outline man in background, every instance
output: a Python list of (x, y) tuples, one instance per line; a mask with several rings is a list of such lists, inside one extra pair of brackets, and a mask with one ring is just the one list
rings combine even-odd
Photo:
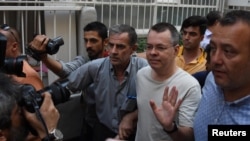
[(206, 28), (206, 20), (204, 17), (200, 16), (191, 16), (189, 17), (183, 21), (181, 28), (181, 30), (183, 46), (180, 46), (176, 59), (176, 62), (179, 67), (191, 74), (201, 71), (205, 70), (206, 68), (205, 63), (206, 65), (206, 54), (202, 48), (200, 47), (200, 43), (203, 39)]
[(206, 48), (210, 41), (212, 35), (212, 31), (213, 32), (215, 28), (222, 16), (222, 13), (219, 11), (211, 11), (206, 15), (207, 23), (207, 28), (205, 32), (203, 40), (200, 42), (200, 46), (204, 49), (206, 49)]
[[(21, 42), (19, 34), (17, 30), (11, 27), (6, 24), (2, 24), (0, 28), (0, 33), (1, 33), (7, 38), (7, 42), (5, 56), (7, 58), (16, 58), (20, 56), (21, 54), (21, 48), (20, 46)], [(37, 72), (28, 64), (27, 60), (24, 59), (23, 62), (23, 66), (22, 70), (24, 74), (24, 76), (20, 76), (14, 75), (11, 76), (15, 79), (14, 80), (22, 84), (30, 84), (34, 86), (36, 90), (39, 90), (43, 88), (44, 86), (44, 85)], [(17, 62), (13, 62), (15, 63), (10, 65), (16, 65)]]
[[(107, 27), (103, 23), (96, 21), (88, 23), (83, 30), (84, 46), (88, 54), (88, 58), (84, 58), (83, 56), (79, 56), (75, 57), (72, 61), (66, 63), (60, 60), (55, 60), (46, 54), (41, 55), (41, 61), (52, 71), (56, 74), (62, 79), (69, 75), (73, 71), (82, 65), (83, 65), (89, 61), (93, 61), (93, 60), (107, 56), (106, 48), (108, 43)], [(65, 108), (63, 105), (57, 108), (62, 111), (69, 111), (65, 113), (67, 117), (66, 122), (72, 125), (72, 113), (74, 118), (76, 116), (82, 116), (78, 115), (74, 112), (74, 106), (77, 106), (76, 108), (84, 112), (84, 117), (79, 117), (84, 119), (81, 133), (80, 137), (91, 141), (93, 136), (93, 131), (92, 131), (94, 124), (97, 120), (97, 117), (95, 113), (95, 104), (94, 89), (92, 84), (89, 87), (83, 90), (83, 99), (80, 101), (84, 104), (79, 107), (77, 103), (80, 103), (77, 98), (76, 98), (67, 104)], [(30, 44), (30, 47), (40, 52), (44, 52), (46, 50), (46, 46), (49, 40), (49, 38), (43, 35), (37, 35), (34, 39)], [(75, 121), (77, 126), (81, 125), (81, 121)], [(65, 127), (65, 122), (61, 124)], [(69, 129), (69, 132), (72, 132), (72, 129)]]

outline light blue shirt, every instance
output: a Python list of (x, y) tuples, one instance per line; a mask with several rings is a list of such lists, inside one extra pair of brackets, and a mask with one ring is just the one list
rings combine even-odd
[(195, 141), (207, 141), (208, 139), (208, 125), (243, 125), (250, 124), (250, 95), (247, 96), (232, 102), (227, 102), (224, 100), (224, 96), (221, 88), (216, 85), (215, 83), (213, 73), (212, 75), (211, 71), (207, 77), (205, 84), (202, 90), (203, 92), (202, 98), (197, 112), (195, 118), (194, 123), (194, 127)]
[(124, 73), (125, 73), (125, 77), (123, 81), (119, 82), (116, 76), (112, 65), (110, 62), (110, 57), (105, 58), (97, 59), (87, 63), (71, 73), (68, 78), (69, 80), (68, 88), (73, 91), (77, 91), (85, 89), (91, 85), (93, 85), (95, 98), (96, 109), (96, 113), (98, 118), (101, 123), (105, 125), (114, 132), (117, 133), (118, 131), (119, 123), (121, 118), (120, 111), (123, 103), (131, 92), (136, 94), (135, 84), (135, 80), (137, 71), (143, 67), (148, 65), (147, 60), (142, 58), (135, 57), (131, 57), (130, 62), (127, 68)]
[(57, 60), (61, 63), (62, 67), (61, 73), (60, 71), (57, 75), (61, 78), (63, 78), (67, 76), (73, 71), (80, 67), (82, 65), (88, 62), (89, 61), (88, 59), (83, 57), (84, 56), (79, 56), (75, 57), (72, 61), (66, 63), (60, 60)]

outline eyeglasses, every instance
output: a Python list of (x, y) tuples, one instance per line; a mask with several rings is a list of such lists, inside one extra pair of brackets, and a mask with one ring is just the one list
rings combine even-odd
[(161, 52), (167, 50), (167, 49), (173, 47), (171, 46), (167, 46), (169, 47), (165, 46), (161, 45), (162, 46), (157, 46), (147, 45), (145, 49), (147, 51), (152, 51), (154, 49), (159, 52)]
[(14, 38), (17, 43), (18, 41), (16, 37), (12, 31), (9, 25), (5, 24), (2, 24), (0, 27), (1, 29), (5, 31), (9, 31)]

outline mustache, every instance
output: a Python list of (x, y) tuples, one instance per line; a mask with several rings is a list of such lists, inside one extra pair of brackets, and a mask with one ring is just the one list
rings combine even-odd
[(86, 51), (88, 52), (92, 52), (94, 50), (91, 48), (87, 48)]
[(110, 59), (118, 59), (120, 58), (115, 56), (117, 55), (113, 55), (111, 54), (109, 55)]

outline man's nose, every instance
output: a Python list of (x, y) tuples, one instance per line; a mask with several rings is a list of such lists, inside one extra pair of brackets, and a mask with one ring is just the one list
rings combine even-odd
[(85, 45), (87, 49), (88, 48), (92, 46), (91, 45), (90, 41), (85, 41)]

